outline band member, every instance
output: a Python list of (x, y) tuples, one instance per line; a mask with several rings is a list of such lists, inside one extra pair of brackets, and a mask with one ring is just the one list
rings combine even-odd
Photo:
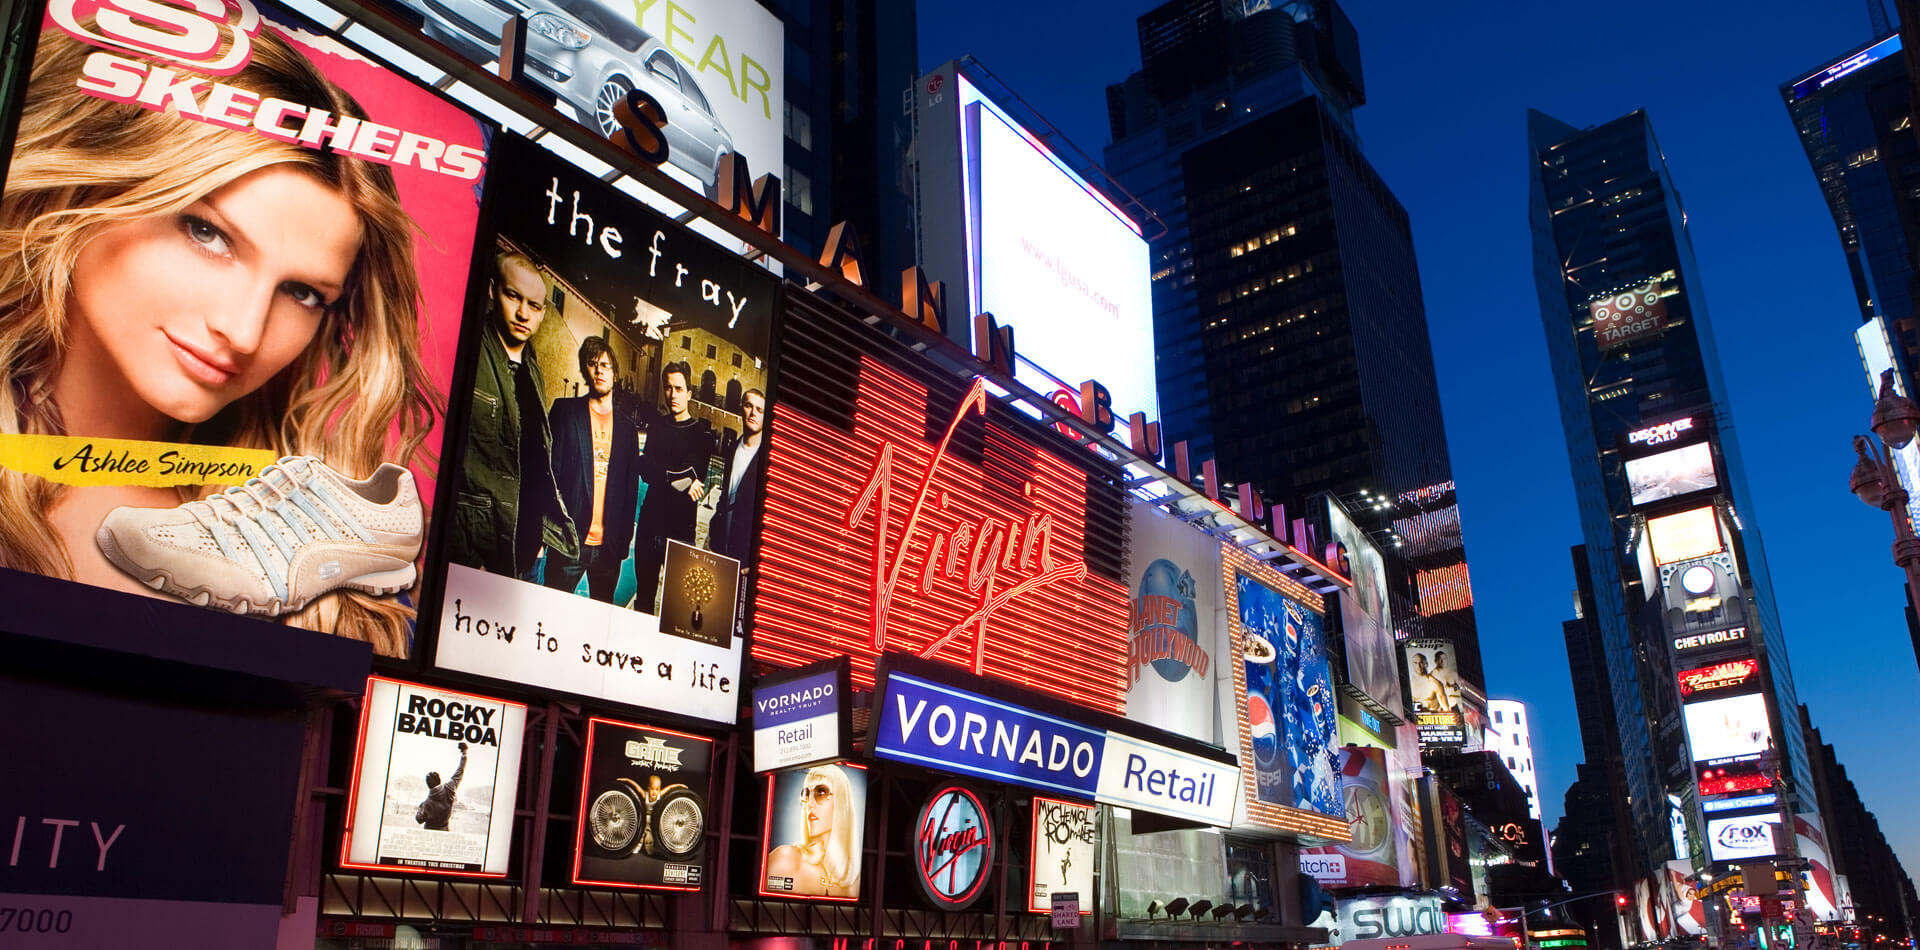
[(554, 401), (550, 416), (553, 438), (552, 466), (559, 493), (581, 543), (581, 555), (577, 560), (549, 550), (544, 581), (549, 587), (573, 593), (584, 572), (591, 598), (612, 604), (621, 569), (633, 537), (638, 504), (640, 460), (638, 426), (625, 406), (617, 406), (614, 393), (620, 365), (605, 338), (591, 335), (584, 340), (578, 354), (587, 394)]
[(503, 249), (494, 258), (479, 360), (475, 376), (464, 463), (460, 468), (449, 560), (498, 574), (536, 581), (535, 566), (542, 544), (559, 558), (578, 559), (578, 537), (559, 497), (553, 474), (543, 378), (529, 342), (543, 322), (551, 296), (551, 286), (540, 268), (524, 253)]
[(709, 529), (709, 549), (745, 563), (750, 545), (754, 514), (759, 502), (766, 466), (766, 398), (759, 389), (750, 389), (744, 395), (742, 402), (743, 433), (736, 435), (728, 430), (719, 453), (724, 465), (720, 482), (720, 496)]
[(685, 361), (668, 364), (661, 377), (666, 412), (650, 424), (641, 470), (648, 487), (637, 518), (635, 551), (636, 609), (651, 613), (655, 610), (661, 569), (668, 539), (693, 543), (698, 503), (714, 486), (710, 482), (715, 440), (709, 421), (691, 415), (691, 368)]

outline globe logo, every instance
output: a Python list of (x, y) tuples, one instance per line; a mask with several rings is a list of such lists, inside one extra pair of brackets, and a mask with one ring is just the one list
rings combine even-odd
[(1163, 558), (1154, 560), (1142, 572), (1132, 607), (1129, 666), (1133, 680), (1137, 681), (1149, 665), (1159, 677), (1170, 683), (1180, 682), (1191, 673), (1204, 678), (1210, 664), (1210, 657), (1200, 643), (1195, 581), (1191, 573), (1172, 561)]

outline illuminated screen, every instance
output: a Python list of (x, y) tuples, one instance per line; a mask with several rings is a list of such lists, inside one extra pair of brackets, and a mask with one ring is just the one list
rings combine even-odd
[(1765, 695), (1756, 693), (1684, 705), (1684, 718), (1694, 760), (1702, 762), (1758, 754), (1767, 748), (1772, 736)]
[(479, 877), (507, 874), (527, 706), (521, 703), (372, 676), (364, 700), (341, 864), (346, 867)]
[(848, 901), (858, 900), (861, 888), (868, 775), (866, 767), (844, 761), (776, 772), (768, 774), (759, 891), (763, 896)]
[(1379, 549), (1337, 504), (1329, 502), (1328, 512), (1331, 531), (1336, 541), (1345, 549), (1354, 587), (1339, 596), (1349, 682), (1390, 710), (1399, 710), (1404, 704), (1390, 618), (1386, 564)]
[(1731, 818), (1710, 819), (1707, 824), (1707, 836), (1711, 857), (1715, 861), (1731, 861), (1769, 857), (1777, 853), (1774, 837), (1774, 825), (1780, 820), (1777, 813), (1767, 812), (1762, 814)]
[(1719, 552), (1722, 548), (1718, 526), (1713, 507), (1705, 507), (1671, 515), (1650, 519), (1648, 525), (1657, 564), (1664, 564), (1693, 559)]
[(1631, 491), (1632, 504), (1636, 506), (1668, 498), (1713, 488), (1718, 485), (1709, 443), (1702, 442), (1643, 458), (1627, 460), (1625, 467)]
[(588, 723), (586, 764), (582, 777), (575, 840), (573, 883), (617, 887), (698, 890), (704, 878), (705, 846), (713, 741), (704, 737), (594, 717)]
[(1416, 585), (1418, 593), (1418, 612), (1423, 616), (1430, 616), (1471, 607), (1474, 602), (1466, 563), (1462, 562), (1440, 568), (1418, 571), (1416, 575)]
[(1393, 520), (1393, 532), (1405, 542), (1401, 552), (1408, 557), (1418, 557), (1437, 552), (1458, 549), (1464, 546), (1458, 505), (1450, 504), (1437, 510), (1421, 512)]
[(1044, 395), (1065, 385), (1076, 390), (1082, 380), (1098, 379), (1112, 392), (1115, 417), (1123, 427), (1128, 412), (1143, 411), (1150, 422), (1159, 419), (1154, 359), (1148, 245), (1135, 227), (962, 78), (962, 120), (970, 124), (977, 115), (977, 164), (970, 167), (968, 199), (979, 212), (970, 239), (969, 266), (976, 312), (989, 312), (1016, 332), (1017, 379)]

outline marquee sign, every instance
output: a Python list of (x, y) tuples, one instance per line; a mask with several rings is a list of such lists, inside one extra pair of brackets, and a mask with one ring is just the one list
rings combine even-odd
[(920, 811), (915, 826), (913, 850), (917, 880), (929, 898), (945, 909), (961, 909), (971, 904), (983, 891), (992, 867), (997, 841), (986, 804), (972, 791), (961, 786), (947, 786), (937, 789)]
[(1719, 663), (1708, 667), (1686, 670), (1677, 674), (1681, 695), (1685, 697), (1707, 692), (1724, 690), (1746, 685), (1756, 680), (1758, 673), (1758, 661), (1752, 657)]
[(776, 410), (771, 435), (753, 656), (776, 665), (796, 667), (836, 653), (852, 656), (854, 684), (871, 684), (875, 659), (885, 650), (905, 650), (1112, 713), (1121, 709), (1129, 607), (1124, 585), (1090, 570), (1087, 538), (1093, 459), (1067, 458), (1037, 443), (1044, 430), (1016, 420), (988, 399), (983, 380), (976, 379), (955, 399), (942, 386), (863, 354), (856, 363), (850, 421), (821, 418), (793, 405)]

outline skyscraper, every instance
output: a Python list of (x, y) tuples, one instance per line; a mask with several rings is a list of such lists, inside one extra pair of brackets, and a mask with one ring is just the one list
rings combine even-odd
[[(1638, 111), (1583, 131), (1535, 111), (1528, 116), (1530, 204), (1536, 283), (1576, 493), (1592, 599), (1582, 622), (1602, 647), (1629, 813), (1630, 867), (1641, 877), (1688, 853), (1676, 853), (1668, 796), (1676, 797), (1696, 835), (1738, 821), (1759, 824), (1767, 804), (1723, 809), (1730, 796), (1774, 793), (1769, 746), (1802, 812), (1816, 811), (1804, 740), (1794, 715), (1797, 699), (1680, 197), (1646, 115)], [(1708, 849), (1714, 863), (1752, 857), (1761, 846)], [(1700, 667), (1730, 663), (1725, 677), (1702, 676)]]
[(1172, 0), (1138, 18), (1142, 70), (1107, 90), (1113, 141), (1104, 154), (1108, 170), (1167, 224), (1151, 247), (1158, 382), (1167, 439), (1187, 442), (1193, 459), (1214, 458), (1223, 484), (1249, 483), (1293, 518), (1324, 519), (1318, 495), (1336, 495), (1387, 551), (1400, 636), (1451, 638), (1474, 735), (1483, 723), (1483, 680), (1471, 597), (1409, 218), (1362, 151), (1351, 114), (1365, 99), (1357, 35), (1332, 0), (1276, 4), (1253, 13), (1223, 0)]

